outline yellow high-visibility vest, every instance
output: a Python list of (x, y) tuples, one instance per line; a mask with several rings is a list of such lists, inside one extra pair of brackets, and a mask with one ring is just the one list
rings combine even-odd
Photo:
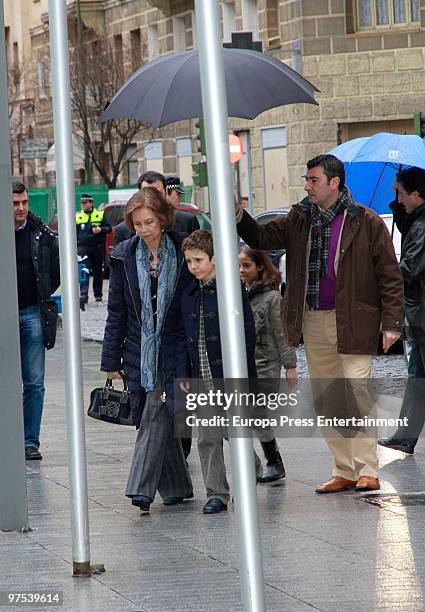
[(94, 208), (90, 215), (83, 211), (79, 211), (76, 215), (76, 225), (86, 224), (90, 221), (92, 226), (96, 226), (100, 225), (103, 219), (104, 215), (104, 211), (100, 211)]

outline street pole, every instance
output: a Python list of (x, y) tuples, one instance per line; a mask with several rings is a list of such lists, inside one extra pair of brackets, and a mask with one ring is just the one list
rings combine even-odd
[[(86, 127), (87, 119), (87, 106), (85, 89), (86, 81), (86, 59), (83, 53), (82, 46), (82, 36), (81, 38), (82, 28), (81, 9), (80, 0), (76, 0), (77, 39), (78, 76), (79, 82), (79, 94), (83, 110), (83, 118), (84, 124)], [(91, 173), (91, 162), (88, 148), (86, 140), (86, 135), (84, 132), (83, 137), (84, 155), (85, 177), (85, 183), (90, 185), (92, 180)]]
[(4, 16), (3, 1), (0, 5), (0, 195), (1, 216), (0, 233), (0, 277), (2, 281), (2, 288), (0, 294), (0, 379), (3, 383), (0, 414), (0, 530), (9, 531), (28, 531), (28, 526), (24, 442), (19, 328), (15, 247), (15, 236), (13, 218), (11, 178), (11, 158), (8, 107)]
[(67, 421), (72, 541), (73, 576), (90, 576), (90, 558), (86, 456), (83, 402), (82, 367), (79, 300), (79, 288), (77, 278), (77, 247), (76, 243), (72, 138), (67, 20), (66, 9), (66, 0), (49, 0), (49, 21), (52, 87), (57, 185), (58, 219), (63, 307), (64, 350), (65, 370), (65, 398)]
[[(209, 176), (209, 189), (214, 245), (216, 257), (219, 316), (224, 375), (225, 379), (247, 379), (247, 367), (242, 300), (237, 255), (238, 244), (236, 231), (231, 168), (229, 154), (227, 117), (228, 117), (220, 27), (219, 4), (216, 0), (195, 0), (199, 60)], [(240, 572), (242, 604), (246, 612), (263, 612), (265, 608), (265, 598), (261, 548), (259, 528), (252, 439), (244, 437), (231, 437), (230, 442), (233, 483), (235, 492), (237, 536)]]

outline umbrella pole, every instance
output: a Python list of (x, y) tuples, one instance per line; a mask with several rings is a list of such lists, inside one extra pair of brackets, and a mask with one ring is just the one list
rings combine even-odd
[[(215, 0), (195, 0), (195, 7), (203, 108), (205, 125), (209, 178), (209, 187), (213, 234), (217, 268), (218, 300), (224, 375), (225, 379), (247, 379), (247, 367), (242, 300), (237, 254), (238, 241), (236, 232), (232, 177), (229, 155), (227, 119), (228, 115), (221, 39), (220, 32), (219, 3)], [(247, 612), (262, 612), (265, 608), (265, 597), (258, 515), (252, 439), (245, 437), (229, 437), (233, 479), (241, 587), (243, 609)]]

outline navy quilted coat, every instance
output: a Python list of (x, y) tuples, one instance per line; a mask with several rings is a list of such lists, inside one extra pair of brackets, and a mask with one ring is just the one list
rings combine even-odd
[[(135, 254), (139, 238), (135, 236), (117, 245), (112, 251), (110, 259), (110, 277), (108, 307), (108, 314), (105, 330), (101, 362), (101, 370), (106, 372), (124, 370), (130, 391), (129, 400), (133, 411), (135, 423), (139, 426), (146, 393), (140, 383), (140, 353), (141, 331), (140, 319), (141, 305)], [(175, 348), (180, 316), (178, 310), (179, 298), (182, 288), (189, 282), (191, 278), (181, 250), (181, 243), (186, 235), (169, 232), (169, 236), (174, 242), (178, 257), (178, 274), (175, 290), (163, 324), (159, 362), (159, 367), (164, 381), (167, 398), (167, 408), (172, 411), (173, 386), (175, 375)]]
[[(199, 327), (200, 289), (198, 280), (193, 277), (190, 283), (186, 285), (180, 296), (180, 307), (187, 351), (187, 355), (179, 348), (176, 355), (177, 365), (177, 378), (199, 378), (200, 371), (199, 354)], [(221, 348), (216, 281), (214, 280), (203, 289), (203, 297), (205, 336), (207, 351), (212, 377), (218, 379), (223, 378), (222, 352)], [(248, 371), (248, 375), (251, 379), (256, 377), (255, 354), (255, 341), (256, 335), (254, 317), (245, 288), (241, 285), (244, 319)]]

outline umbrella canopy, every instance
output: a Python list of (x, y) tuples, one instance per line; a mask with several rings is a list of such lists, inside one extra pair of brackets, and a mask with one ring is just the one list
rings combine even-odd
[[(101, 120), (120, 119), (136, 119), (148, 122), (157, 128), (173, 122), (203, 116), (198, 52), (195, 50), (162, 57), (146, 64), (132, 75), (116, 94), (102, 115)], [(228, 110), (229, 116), (251, 119), (268, 109), (292, 103), (308, 103), (317, 104), (314, 98), (315, 87), (300, 75), (285, 64), (270, 56), (256, 51), (224, 48), (223, 54)]]
[(425, 168), (425, 142), (418, 136), (387, 133), (378, 133), (370, 137), (358, 138), (342, 144), (328, 152), (344, 162), (346, 173), (346, 182), (353, 195), (355, 200), (372, 208), (380, 214), (390, 213), (389, 204), (394, 199), (393, 184), (396, 173), (403, 168), (413, 166)]

